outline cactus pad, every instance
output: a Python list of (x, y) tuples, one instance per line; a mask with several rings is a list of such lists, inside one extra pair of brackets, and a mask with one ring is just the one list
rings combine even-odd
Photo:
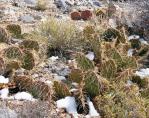
[(87, 58), (85, 57), (86, 56), (80, 53), (78, 53), (76, 57), (76, 59), (78, 66), (79, 67), (84, 70), (87, 70), (95, 68), (94, 67), (94, 63)]
[(117, 68), (115, 62), (113, 60), (110, 60), (103, 62), (101, 66), (101, 76), (102, 76), (109, 79), (114, 78), (116, 74), (117, 70)]
[(33, 69), (33, 68), (35, 65), (35, 59), (33, 54), (29, 51), (25, 50), (23, 54), (22, 67), (25, 69), (29, 70)]
[(11, 33), (12, 36), (16, 38), (20, 38), (21, 34), (21, 29), (20, 25), (12, 24), (6, 26), (8, 27), (5, 29), (7, 29), (9, 33)]
[(22, 53), (20, 49), (20, 48), (13, 46), (12, 47), (8, 47), (8, 48), (4, 50), (4, 56), (8, 58), (9, 59), (21, 59), (22, 57)]
[(70, 95), (69, 90), (67, 85), (61, 82), (54, 81), (54, 85), (55, 97), (58, 98), (63, 98)]
[(37, 41), (29, 40), (25, 40), (21, 43), (21, 47), (22, 46), (26, 49), (34, 50), (39, 51), (39, 45)]

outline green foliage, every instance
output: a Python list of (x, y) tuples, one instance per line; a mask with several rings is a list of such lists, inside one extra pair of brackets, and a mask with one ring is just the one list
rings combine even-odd
[(20, 38), (21, 36), (21, 29), (20, 25), (13, 24), (9, 24), (9, 26), (8, 24), (6, 28), (11, 35), (16, 38)]
[(99, 95), (100, 90), (100, 86), (98, 85), (100, 85), (97, 77), (95, 73), (93, 72), (89, 72), (85, 75), (84, 79), (84, 83), (85, 83), (84, 87), (88, 95), (92, 98), (93, 98), (98, 95)]
[(126, 38), (125, 38), (124, 34), (117, 30), (117, 29), (110, 28), (108, 29), (103, 33), (103, 37), (105, 40), (106, 41), (112, 41), (112, 40), (117, 38), (118, 42), (125, 43), (126, 42)]
[(117, 68), (117, 67), (114, 61), (113, 60), (109, 60), (104, 62), (101, 64), (100, 73), (102, 74), (100, 75), (106, 78), (111, 79), (115, 77), (116, 76)]
[(39, 51), (39, 45), (37, 41), (31, 40), (23, 40), (23, 41), (20, 45), (24, 47), (26, 49)]
[(110, 49), (108, 49), (105, 53), (107, 57), (108, 58), (113, 59), (115, 62), (117, 66), (117, 69), (120, 70), (123, 65), (123, 61), (122, 57), (118, 51), (116, 50), (118, 49), (112, 48)]
[(76, 57), (76, 59), (78, 66), (79, 67), (83, 70), (87, 70), (95, 68), (94, 67), (94, 63), (87, 58), (86, 58), (84, 54), (78, 53)]
[(123, 68), (128, 69), (128, 68), (135, 69), (138, 67), (137, 60), (133, 57), (129, 57), (125, 56), (127, 57), (123, 57)]
[(4, 56), (8, 58), (9, 59), (22, 59), (22, 52), (20, 48), (13, 46), (9, 47), (4, 50)]
[(132, 117), (139, 118), (146, 118), (146, 114), (145, 105), (143, 101), (143, 100), (138, 97), (137, 98), (134, 94), (136, 93), (133, 93), (133, 95), (128, 95), (124, 92), (123, 91), (119, 92), (121, 91), (116, 91), (116, 93), (111, 94), (107, 94), (103, 96), (100, 96), (96, 97), (94, 102), (98, 107), (98, 109), (102, 117), (107, 118), (112, 118), (110, 117), (114, 118), (118, 117), (118, 118), (122, 117), (120, 118), (134, 118)]
[(142, 79), (138, 76), (132, 76), (131, 81), (132, 79), (132, 82), (137, 84), (140, 88), (144, 88), (148, 87), (149, 83), (149, 82), (148, 78), (144, 78)]
[(81, 82), (83, 78), (83, 72), (81, 70), (77, 69), (73, 69), (69, 75), (69, 78), (72, 82), (81, 83)]
[(51, 101), (50, 102), (51, 98), (51, 93), (52, 95), (51, 89), (47, 84), (41, 81), (36, 81), (31, 78), (28, 76), (15, 76), (13, 80), (19, 88), (21, 91), (26, 91), (30, 92), (33, 96), (35, 98), (39, 98), (41, 100), (49, 100), (50, 103)]
[(5, 71), (5, 63), (4, 58), (0, 57), (0, 74), (3, 75)]
[(141, 47), (141, 42), (137, 39), (132, 39), (130, 40), (131, 44), (131, 47), (135, 49), (140, 49)]
[(144, 56), (148, 53), (149, 49), (148, 46), (145, 46), (141, 47), (141, 48), (138, 53), (138, 56)]
[(40, 35), (45, 37), (49, 39), (49, 46), (55, 49), (59, 49), (64, 51), (65, 50), (69, 50), (69, 49), (73, 50), (75, 49), (77, 50), (81, 48), (82, 44), (81, 36), (79, 31), (74, 24), (69, 21), (63, 21), (53, 18), (51, 18), (41, 24), (38, 29), (37, 31)]
[(53, 85), (55, 93), (55, 97), (58, 99), (63, 98), (70, 95), (69, 90), (67, 85), (61, 82), (54, 81), (54, 85)]
[(29, 52), (31, 51), (24, 50), (23, 54), (22, 65), (23, 68), (29, 70), (33, 69), (35, 65), (35, 59), (33, 53)]

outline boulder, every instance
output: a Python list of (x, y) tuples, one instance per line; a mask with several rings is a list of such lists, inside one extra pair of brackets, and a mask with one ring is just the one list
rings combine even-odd
[(89, 10), (85, 10), (81, 12), (81, 17), (83, 20), (87, 20), (91, 19), (92, 16), (92, 12)]
[(81, 19), (81, 15), (80, 12), (72, 12), (71, 15), (71, 19), (74, 20), (80, 20)]

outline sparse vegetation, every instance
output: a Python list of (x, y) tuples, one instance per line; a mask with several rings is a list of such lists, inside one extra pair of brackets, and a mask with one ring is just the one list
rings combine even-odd
[[(149, 49), (148, 42), (142, 38), (149, 34), (139, 32), (141, 38), (135, 38), (130, 40), (129, 37), (135, 29), (132, 27), (131, 31), (127, 23), (123, 21), (117, 13), (118, 6), (114, 6), (111, 2), (108, 7), (95, 10), (95, 13), (89, 10), (85, 10), (82, 16), (85, 21), (77, 22), (81, 19), (77, 19), (76, 21), (66, 20), (50, 17), (46, 20), (41, 22), (32, 32), (27, 33), (23, 33), (20, 25), (12, 24), (7, 25), (5, 29), (0, 27), (0, 74), (6, 77), (10, 77), (11, 79), (10, 83), (15, 83), (15, 87), (20, 91), (28, 91), (39, 101), (44, 103), (48, 101), (48, 106), (52, 106), (55, 111), (55, 102), (60, 99), (70, 96), (74, 98), (76, 103), (76, 112), (83, 115), (88, 115), (90, 112), (89, 100), (93, 103), (101, 118), (149, 118), (149, 75), (147, 71), (143, 76), (143, 71), (139, 71), (140, 68), (148, 67), (149, 63)], [(35, 9), (43, 12), (43, 11), (47, 10), (47, 0), (38, 0)], [(113, 28), (108, 22), (109, 18), (115, 18), (115, 15), (118, 23), (117, 27)], [(48, 113), (50, 108), (46, 105), (46, 115), (37, 110), (32, 117), (38, 117), (39, 113), (44, 118)], [(55, 50), (62, 54), (52, 55)], [(77, 13), (83, 13), (80, 11), (74, 12), (74, 16)], [(4, 88), (5, 84), (4, 82), (0, 87)], [(60, 63), (64, 63), (67, 67), (59, 67), (61, 66), (65, 66)], [(68, 112), (65, 108), (62, 112)], [(48, 58), (50, 53), (52, 57)], [(69, 56), (69, 59), (68, 59), (64, 56)], [(7, 89), (10, 86), (8, 82)], [(90, 18), (86, 18), (88, 14)], [(123, 16), (124, 12), (120, 15)], [(23, 112), (22, 114), (27, 117)], [(91, 55), (88, 53), (91, 52)]]

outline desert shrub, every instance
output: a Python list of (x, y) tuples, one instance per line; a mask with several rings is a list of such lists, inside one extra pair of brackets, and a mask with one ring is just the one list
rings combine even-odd
[(41, 24), (38, 29), (38, 33), (43, 36), (49, 38), (49, 46), (55, 49), (66, 50), (72, 49), (70, 50), (76, 49), (80, 49), (80, 46), (81, 48), (83, 42), (82, 42), (80, 33), (76, 26), (72, 23), (69, 21), (63, 21), (52, 18), (49, 19)]
[(40, 10), (43, 11), (47, 9), (47, 7), (48, 1), (46, 0), (38, 0), (35, 8), (36, 10)]

